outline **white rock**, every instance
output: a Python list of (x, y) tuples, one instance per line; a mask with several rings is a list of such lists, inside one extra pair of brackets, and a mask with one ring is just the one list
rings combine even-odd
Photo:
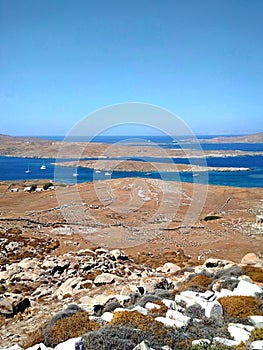
[(24, 349), (17, 344), (14, 345), (8, 348), (0, 348), (0, 350), (22, 350)]
[(35, 269), (36, 267), (36, 266), (40, 265), (40, 261), (38, 259), (34, 258), (26, 258), (22, 260), (18, 263), (18, 266), (22, 268), (23, 269)]
[(170, 309), (176, 310), (177, 308), (176, 302), (172, 300), (168, 299), (162, 299), (162, 303)]
[(226, 338), (218, 337), (214, 337), (213, 340), (214, 343), (218, 343), (228, 346), (235, 346), (239, 344), (240, 343), (239, 341), (231, 340)]
[(101, 315), (101, 319), (107, 322), (108, 322), (112, 321), (113, 317), (113, 314), (110, 312), (105, 312)]
[(255, 341), (250, 344), (250, 350), (262, 350), (263, 348), (263, 340), (257, 340), (259, 341)]
[(57, 345), (54, 349), (55, 350), (75, 350), (75, 344), (81, 340), (83, 338), (79, 337), (77, 338), (72, 338), (64, 342)]
[(160, 309), (161, 306), (157, 304), (149, 302), (148, 301), (145, 305), (145, 308), (149, 310), (158, 309)]
[(180, 295), (189, 299), (195, 299), (198, 295), (199, 294), (193, 291), (182, 291), (180, 294)]
[(174, 273), (182, 269), (177, 265), (173, 263), (169, 262), (168, 262), (166, 263), (165, 263), (161, 269), (161, 272), (166, 273)]
[(263, 328), (263, 316), (249, 316), (249, 319), (253, 324), (256, 328)]
[(166, 318), (170, 318), (178, 321), (183, 323), (185, 326), (188, 325), (191, 319), (190, 317), (186, 316), (180, 312), (178, 311), (172, 310), (168, 310), (166, 313)]
[(144, 341), (143, 341), (134, 348), (132, 349), (135, 350), (152, 350), (152, 349), (149, 345), (149, 344)]
[(200, 345), (206, 343), (206, 344), (210, 344), (210, 340), (206, 339), (197, 339), (192, 341), (192, 345)]
[[(228, 327), (228, 331), (233, 339), (240, 342), (244, 341), (244, 342), (248, 340), (250, 335), (250, 332), (242, 327), (242, 325), (236, 324), (229, 324)], [(252, 329), (253, 331), (253, 326)]]
[(108, 273), (103, 273), (97, 276), (96, 277), (94, 281), (94, 284), (110, 284), (115, 282), (116, 276), (112, 274)]
[(207, 304), (205, 310), (205, 316), (209, 318), (220, 319), (222, 317), (223, 313), (223, 309), (221, 305), (218, 301), (213, 301), (215, 302), (207, 302)]
[(38, 344), (26, 349), (27, 350), (48, 350), (52, 348), (46, 347), (43, 343), (39, 343), (41, 344)]
[(162, 317), (156, 317), (155, 320), (164, 324), (165, 326), (169, 327), (173, 327), (180, 328), (184, 327), (184, 323), (177, 320), (174, 320), (170, 318)]
[(233, 291), (233, 294), (231, 295), (248, 296), (256, 296), (257, 293), (262, 293), (262, 288), (259, 286), (248, 282), (243, 280), (241, 280), (238, 285)]
[(138, 305), (136, 306), (130, 310), (132, 311), (136, 311), (144, 315), (147, 315), (148, 313), (147, 309), (144, 308)]

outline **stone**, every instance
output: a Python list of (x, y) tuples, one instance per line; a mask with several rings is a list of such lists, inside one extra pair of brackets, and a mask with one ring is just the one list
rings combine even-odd
[(22, 260), (18, 263), (18, 266), (25, 270), (30, 269), (34, 269), (38, 266), (40, 265), (40, 261), (36, 258), (26, 258)]
[(67, 296), (72, 296), (74, 292), (74, 290), (78, 285), (81, 281), (81, 278), (79, 277), (73, 277), (68, 279), (63, 283), (61, 285), (54, 294), (54, 297), (59, 298), (57, 299), (61, 300)]
[(39, 343), (41, 344), (38, 344), (26, 349), (27, 350), (48, 350), (52, 348), (46, 347), (43, 343)]
[(259, 341), (255, 341), (250, 344), (250, 350), (262, 350), (263, 348), (263, 340), (257, 340)]
[(29, 299), (19, 294), (9, 293), (5, 293), (5, 294), (0, 296), (0, 314), (7, 316), (13, 316), (17, 314), (19, 312), (24, 312), (24, 310), (30, 306), (30, 302)]
[(162, 317), (156, 317), (155, 320), (164, 324), (165, 326), (170, 327), (180, 328), (184, 327), (184, 323), (177, 320), (175, 320), (170, 318)]
[(96, 277), (94, 281), (94, 284), (97, 285), (110, 284), (115, 282), (116, 276), (112, 274), (108, 273), (103, 273), (97, 276)]
[(12, 346), (7, 348), (0, 348), (0, 350), (22, 350), (24, 349), (17, 344), (16, 344)]
[(206, 339), (195, 339), (197, 340), (193, 340), (192, 343), (193, 347), (195, 345), (210, 344), (210, 340)]
[(162, 299), (162, 303), (168, 307), (169, 309), (176, 310), (177, 308), (176, 302), (172, 300), (168, 299)]
[(115, 250), (111, 250), (109, 253), (110, 255), (114, 257), (115, 260), (128, 260), (128, 255), (127, 257), (126, 253), (121, 250), (117, 249), (113, 249)]
[[(249, 339), (250, 335), (250, 332), (255, 328), (250, 326), (250, 328), (246, 327), (243, 327), (243, 325), (237, 324), (229, 324), (228, 327), (228, 331), (233, 339), (239, 342), (245, 342)], [(249, 328), (250, 330), (250, 331), (248, 330)]]
[(213, 339), (213, 343), (219, 343), (230, 347), (237, 346), (240, 342), (235, 340), (231, 340), (226, 338), (220, 337), (214, 337)]
[(186, 316), (182, 313), (178, 311), (172, 310), (168, 310), (166, 313), (166, 318), (170, 318), (178, 321), (181, 322), (186, 326), (188, 325), (191, 319), (190, 317)]
[(169, 262), (168, 262), (166, 263), (165, 263), (161, 269), (162, 272), (165, 273), (175, 273), (180, 270), (182, 269), (177, 265), (173, 263)]
[(157, 304), (149, 302), (148, 301), (145, 305), (145, 307), (147, 310), (160, 309), (161, 306)]
[(148, 343), (149, 342), (143, 341), (134, 348), (132, 349), (135, 350), (152, 350)]
[(216, 319), (218, 320), (222, 318), (223, 314), (223, 309), (221, 305), (218, 301), (214, 301), (212, 302), (208, 302), (205, 308), (205, 315), (207, 318), (211, 318)]
[(129, 310), (134, 311), (136, 311), (144, 315), (147, 315), (148, 312), (146, 308), (145, 310), (145, 308), (138, 305)]
[(259, 292), (259, 295), (263, 291), (261, 287), (252, 283), (242, 280), (241, 280), (236, 288), (233, 290), (232, 295), (247, 296), (256, 296)]
[(113, 313), (109, 312), (105, 312), (101, 315), (101, 319), (107, 322), (111, 322), (113, 318)]
[(54, 349), (55, 350), (74, 350), (76, 349), (75, 345), (81, 341), (83, 339), (80, 337), (76, 338), (72, 338), (64, 342), (57, 345)]
[(258, 255), (257, 255), (254, 253), (249, 253), (245, 255), (241, 260), (241, 264), (244, 265), (256, 265), (256, 264), (261, 262), (261, 260)]
[(263, 328), (263, 316), (249, 316), (249, 319), (255, 327), (256, 328)]

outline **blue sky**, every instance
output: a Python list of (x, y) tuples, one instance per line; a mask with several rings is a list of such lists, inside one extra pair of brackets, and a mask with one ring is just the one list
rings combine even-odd
[(154, 104), (167, 109), (182, 118), (195, 133), (201, 134), (210, 133), (250, 133), (262, 131), (263, 103), (263, 0), (115, 0), (0, 0), (0, 97), (1, 133), (16, 135), (62, 135), (67, 133), (73, 125), (85, 116), (99, 108), (116, 103), (139, 102)]

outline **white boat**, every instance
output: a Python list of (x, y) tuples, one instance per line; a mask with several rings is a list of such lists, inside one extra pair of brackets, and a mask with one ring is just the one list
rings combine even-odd
[(40, 170), (46, 170), (46, 165), (44, 163), (40, 168)]
[(105, 176), (111, 176), (112, 174), (112, 172), (105, 172)]
[(95, 173), (101, 173), (101, 171), (100, 170), (96, 170)]
[(77, 177), (78, 175), (77, 169), (76, 172), (75, 171), (72, 175), (73, 177)]
[(29, 165), (28, 167), (25, 171), (25, 173), (28, 173), (26, 174), (31, 173), (31, 170), (29, 169)]

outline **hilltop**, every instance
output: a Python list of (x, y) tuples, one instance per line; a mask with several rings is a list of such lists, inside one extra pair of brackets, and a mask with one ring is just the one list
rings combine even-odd
[(238, 136), (232, 137), (234, 136), (224, 137), (218, 137), (207, 140), (208, 139), (203, 140), (199, 140), (202, 142), (213, 143), (263, 143), (263, 132), (258, 133), (242, 136)]

